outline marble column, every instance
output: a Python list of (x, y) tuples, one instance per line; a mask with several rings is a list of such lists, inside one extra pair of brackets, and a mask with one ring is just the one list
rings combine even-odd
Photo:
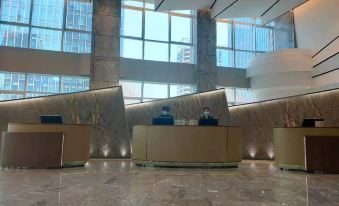
[(119, 76), (120, 52), (120, 22), (121, 4), (121, 0), (95, 0), (93, 7), (93, 29), (92, 50), (91, 73), (91, 89), (98, 89), (102, 88), (115, 86), (118, 84)]
[(211, 19), (211, 14), (210, 10), (199, 10), (197, 13), (197, 43), (196, 41), (197, 47), (197, 71), (196, 76), (197, 88), (198, 92), (202, 92), (212, 90), (216, 88), (216, 55), (216, 22)]

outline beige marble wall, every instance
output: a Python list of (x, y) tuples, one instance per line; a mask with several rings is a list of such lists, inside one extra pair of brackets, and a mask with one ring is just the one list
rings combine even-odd
[(227, 108), (227, 103), (226, 96), (224, 90), (216, 90), (213, 91), (184, 96), (168, 99), (161, 100), (139, 104), (131, 105), (126, 106), (126, 115), (130, 131), (134, 125), (148, 125), (152, 123), (152, 118), (160, 115), (162, 106), (169, 106), (171, 109), (171, 113), (175, 119), (199, 119), (202, 113), (202, 109), (206, 106), (210, 108), (212, 116), (219, 119), (219, 123), (222, 125), (227, 125), (229, 120), (229, 114)]
[(58, 95), (46, 97), (0, 102), (0, 131), (6, 131), (8, 123), (40, 123), (40, 115), (62, 115), (65, 124), (90, 124), (92, 129), (91, 144), (91, 158), (115, 157), (130, 156), (130, 143), (126, 119), (122, 91), (121, 87), (114, 87), (105, 89), (69, 94)]
[(339, 90), (333, 90), (314, 94), (310, 94), (283, 99), (232, 107), (229, 108), (230, 116), (230, 123), (233, 125), (238, 125), (242, 127), (243, 131), (243, 157), (246, 158), (274, 158), (273, 143), (273, 127), (300, 127), (304, 118), (311, 117), (324, 118), (325, 120), (324, 124), (328, 127), (339, 127)]

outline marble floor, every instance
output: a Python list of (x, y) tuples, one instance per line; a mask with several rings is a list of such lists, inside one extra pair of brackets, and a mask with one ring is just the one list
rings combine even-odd
[(47, 205), (102, 206), (106, 205), (119, 206), (162, 206), (173, 205), (196, 206), (219, 206), (223, 205), (240, 206), (264, 205), (315, 206), (339, 206), (339, 175), (310, 174), (298, 172), (279, 171), (273, 162), (261, 161), (243, 161), (238, 169), (202, 169), (174, 169), (142, 168), (136, 167), (128, 160), (92, 160), (83, 168), (77, 168), (57, 170), (32, 170), (0, 169), (0, 205), (18, 206), (23, 205), (42, 206)]

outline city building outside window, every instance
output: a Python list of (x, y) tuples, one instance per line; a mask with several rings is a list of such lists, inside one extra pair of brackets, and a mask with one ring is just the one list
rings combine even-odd
[(92, 25), (92, 21), (93, 3), (88, 1), (76, 0), (0, 0), (0, 46), (5, 46), (27, 48), (68, 52), (81, 53), (91, 53)]
[(42, 74), (19, 73), (7, 72), (0, 72), (0, 101), (32, 97), (52, 95), (62, 93), (69, 93), (89, 90), (89, 84), (90, 80), (89, 77), (71, 76), (50, 75)]
[(273, 29), (272, 25), (263, 26), (259, 25), (259, 21), (253, 18), (238, 18), (234, 19), (217, 20), (216, 24), (217, 36), (217, 51), (216, 55), (217, 61), (217, 66), (221, 67), (240, 68), (244, 69), (248, 67), (249, 61), (256, 55), (262, 53), (269, 52), (274, 50), (273, 45)]
[(121, 47), (120, 56), (127, 58), (140, 59), (158, 61), (183, 63), (194, 64), (193, 28), (193, 22), (196, 16), (190, 11), (154, 12), (154, 5), (149, 3), (145, 3), (138, 1), (124, 0), (126, 1), (122, 1), (121, 22)]
[(180, 96), (195, 93), (195, 85), (180, 84), (162, 83), (146, 82), (142, 82), (125, 80), (120, 82), (120, 86), (121, 85), (123, 89), (124, 99), (126, 105), (163, 99), (167, 98)]

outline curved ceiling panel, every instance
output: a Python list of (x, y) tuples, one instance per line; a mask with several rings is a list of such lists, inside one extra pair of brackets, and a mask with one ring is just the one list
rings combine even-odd
[(215, 0), (155, 0), (155, 7), (157, 11), (161, 11), (178, 10), (191, 10), (204, 9), (208, 9), (213, 5)]
[(184, 10), (211, 9), (211, 15), (212, 19), (239, 18), (254, 17), (261, 18), (262, 25), (271, 21), (285, 13), (295, 8), (308, 1), (309, 0), (155, 0), (155, 7), (157, 11)]
[(265, 24), (275, 19), (285, 13), (299, 6), (308, 1), (309, 0), (280, 0), (262, 16), (261, 19), (262, 24)]
[[(218, 15), (216, 18), (222, 19), (231, 18), (253, 17), (257, 17), (260, 16), (272, 6), (277, 0), (238, 0), (238, 1)], [(212, 16), (213, 16), (217, 15), (212, 10)]]

